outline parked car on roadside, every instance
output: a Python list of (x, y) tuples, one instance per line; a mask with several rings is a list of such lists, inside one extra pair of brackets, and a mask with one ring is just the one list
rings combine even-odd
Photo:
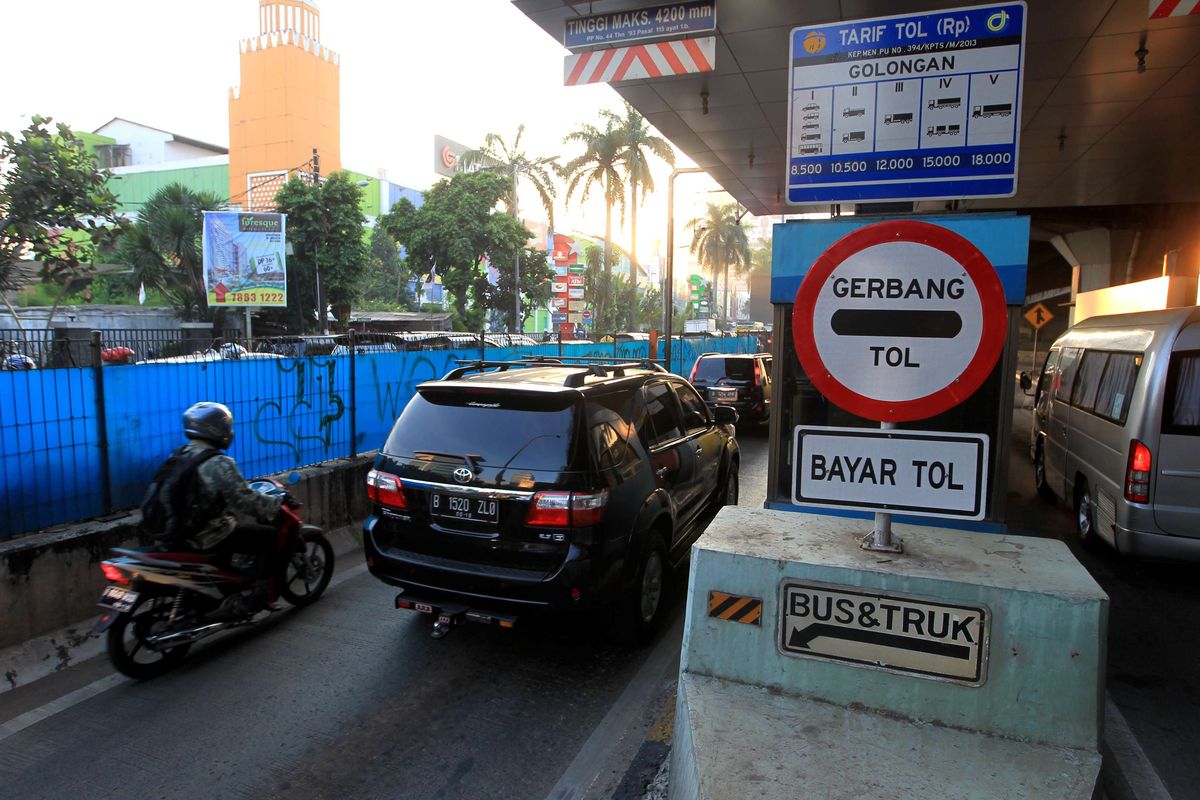
[[(1037, 380), (1031, 446), (1037, 490), (1045, 497), (1067, 499), (1075, 509), (1077, 534), (1086, 542), (1099, 538), (1126, 555), (1200, 561), (1200, 306), (1090, 318), (1071, 328), (1052, 345)], [(1034, 384), (1030, 376), (1023, 372), (1019, 380), (1026, 391)]]
[(649, 639), (663, 616), (665, 582), (720, 506), (737, 501), (739, 453), (732, 429), (737, 414), (727, 407), (711, 412), (688, 383), (653, 364), (567, 364), (548, 358), (509, 362), (479, 362), (454, 369), (442, 379), (421, 383), (382, 447), (366, 482), (373, 509), (364, 526), (364, 550), (371, 573), (401, 590), (395, 604), (433, 616), (437, 636), (463, 620), (510, 625), (528, 614), (550, 610), (607, 609), (607, 618), (621, 638)]
[(769, 416), (772, 391), (771, 370), (772, 357), (769, 353), (741, 354), (727, 354), (711, 352), (700, 354), (691, 371), (690, 381), (702, 395), (709, 407), (726, 406), (734, 408), (743, 422), (749, 424), (766, 422)]

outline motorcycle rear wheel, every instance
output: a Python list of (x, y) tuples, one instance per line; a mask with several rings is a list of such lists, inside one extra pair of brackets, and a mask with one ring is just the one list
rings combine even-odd
[(107, 632), (107, 650), (111, 662), (117, 671), (136, 680), (149, 680), (175, 667), (186, 655), (190, 647), (190, 643), (159, 650), (152, 649), (144, 640), (155, 631), (156, 623), (165, 622), (170, 612), (172, 601), (170, 597), (160, 595), (141, 598), (130, 611), (122, 613), (116, 618)]
[(329, 542), (323, 534), (311, 531), (300, 534), (300, 546), (284, 565), (282, 578), (280, 582), (280, 595), (294, 606), (306, 606), (316, 601), (327, 588), (332, 576), (335, 560), (334, 553)]

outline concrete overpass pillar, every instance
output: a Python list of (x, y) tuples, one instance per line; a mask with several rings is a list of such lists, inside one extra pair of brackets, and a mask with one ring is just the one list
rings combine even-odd
[(1075, 324), (1074, 302), (1079, 293), (1109, 287), (1112, 282), (1111, 272), (1112, 262), (1111, 235), (1109, 230), (1104, 228), (1094, 228), (1055, 236), (1049, 241), (1072, 267), (1071, 306), (1069, 324)]

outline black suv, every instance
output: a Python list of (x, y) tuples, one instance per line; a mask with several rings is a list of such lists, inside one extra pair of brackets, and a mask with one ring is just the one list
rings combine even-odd
[(371, 574), (401, 589), (395, 604), (434, 616), (434, 636), (443, 635), (453, 625), (466, 620), (512, 626), (519, 615), (544, 610), (608, 608), (621, 638), (649, 639), (662, 615), (664, 581), (721, 506), (737, 501), (739, 453), (732, 429), (737, 414), (728, 408), (712, 413), (688, 383), (654, 364), (570, 363), (545, 359), (516, 362), (474, 362), (449, 372), (442, 380), (422, 382), (395, 424), (367, 479), (372, 511), (364, 525), (364, 550)]
[(739, 354), (703, 353), (699, 356), (691, 372), (690, 381), (702, 395), (710, 407), (727, 406), (734, 408), (743, 422), (754, 423), (764, 422), (768, 419), (771, 399), (771, 357), (770, 353)]

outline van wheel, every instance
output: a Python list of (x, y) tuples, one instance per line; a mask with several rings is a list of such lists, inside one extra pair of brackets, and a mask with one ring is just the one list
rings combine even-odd
[(1094, 514), (1093, 503), (1089, 487), (1086, 480), (1081, 478), (1076, 491), (1076, 500), (1075, 504), (1077, 531), (1080, 541), (1086, 545), (1092, 545), (1096, 539), (1094, 527)]
[(1053, 503), (1056, 499), (1056, 495), (1047, 482), (1044, 458), (1043, 446), (1039, 443), (1036, 450), (1034, 460), (1034, 477), (1037, 494), (1043, 499)]

